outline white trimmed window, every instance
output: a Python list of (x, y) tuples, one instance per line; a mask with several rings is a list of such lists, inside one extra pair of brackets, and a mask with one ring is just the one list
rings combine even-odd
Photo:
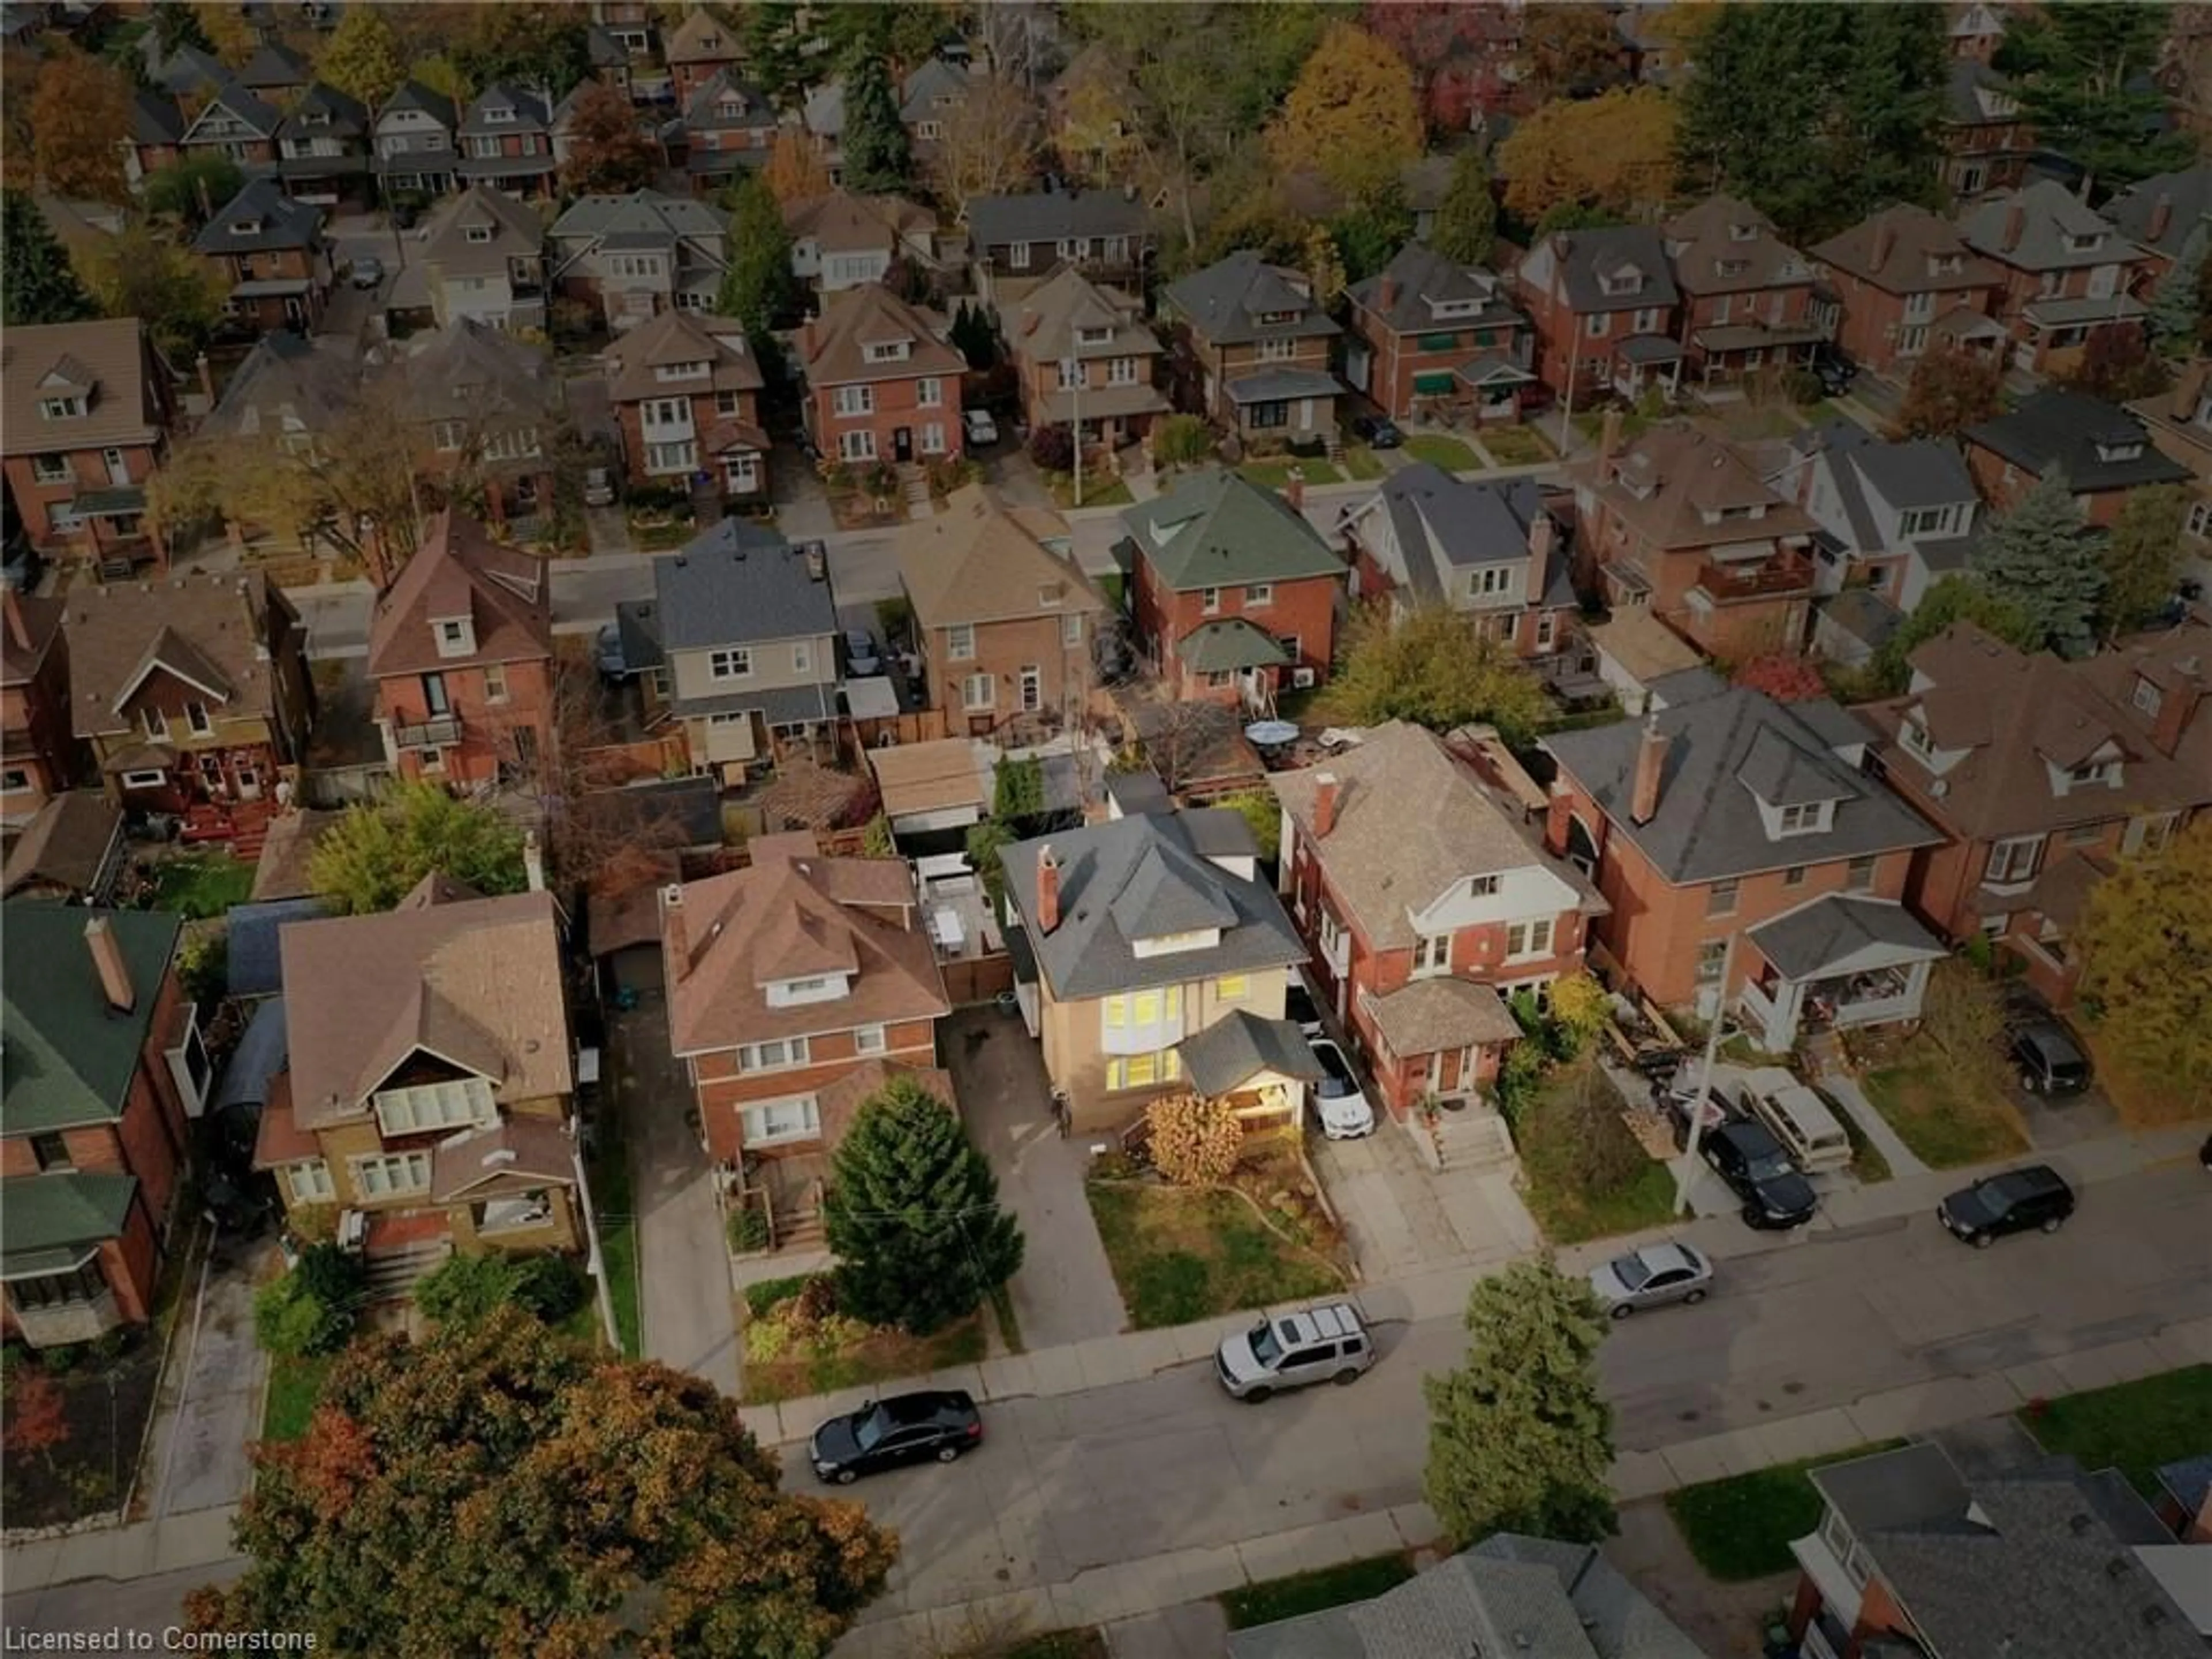
[(1138, 359), (1131, 356), (1112, 359), (1108, 365), (1107, 383), (1109, 386), (1133, 386), (1138, 383)]
[(1273, 583), (1258, 583), (1246, 586), (1243, 591), (1243, 605), (1245, 609), (1261, 609), (1272, 605), (1273, 595)]
[(40, 483), (58, 483), (68, 482), (73, 474), (67, 456), (52, 455), (41, 455), (32, 458), (33, 481)]
[(875, 408), (874, 387), (868, 385), (855, 385), (836, 387), (834, 394), (834, 412), (842, 419), (872, 415)]
[(1180, 1054), (1176, 1049), (1170, 1048), (1153, 1053), (1110, 1057), (1107, 1063), (1107, 1089), (1121, 1090), (1150, 1086), (1174, 1081), (1182, 1075)]
[(1510, 960), (1547, 956), (1552, 953), (1553, 921), (1550, 917), (1538, 920), (1510, 923), (1507, 932), (1507, 956)]
[(331, 1172), (325, 1161), (319, 1158), (285, 1165), (284, 1172), (290, 1197), (295, 1202), (327, 1202), (335, 1200), (335, 1188)]
[(791, 647), (793, 672), (804, 676), (811, 676), (812, 672), (811, 661), (811, 641), (795, 641)]
[(841, 433), (838, 441), (840, 459), (849, 462), (872, 461), (877, 456), (876, 434), (871, 429), (864, 428)]
[(413, 1152), (401, 1154), (357, 1157), (349, 1161), (353, 1185), (357, 1194), (365, 1199), (411, 1195), (429, 1190), (431, 1156), (427, 1152)]
[(1994, 884), (2027, 881), (2035, 873), (2045, 839), (2040, 834), (2002, 839), (1993, 843), (1983, 878), (1985, 883)]
[(1695, 972), (1696, 982), (1701, 985), (1716, 983), (1720, 980), (1725, 965), (1728, 945), (1726, 939), (1712, 939), (1701, 942), (1698, 949)]
[(937, 408), (943, 406), (943, 393), (942, 380), (936, 377), (921, 377), (917, 383), (917, 406), (924, 409)]
[(1062, 642), (1064, 647), (1080, 647), (1084, 639), (1084, 618), (1080, 613), (1069, 613), (1062, 617)]
[(947, 654), (951, 660), (973, 660), (975, 656), (975, 630), (972, 624), (953, 624), (947, 628)]
[(797, 1037), (742, 1045), (738, 1050), (738, 1070), (742, 1073), (771, 1072), (802, 1066), (809, 1063), (810, 1053), (807, 1037)]
[(744, 647), (730, 647), (712, 651), (709, 654), (709, 677), (718, 681), (749, 678), (752, 671), (750, 649)]
[(161, 787), (166, 781), (166, 772), (161, 769), (127, 770), (121, 775), (121, 786), (127, 789), (151, 788)]
[(921, 427), (920, 437), (920, 452), (926, 455), (941, 455), (946, 453), (947, 448), (945, 429), (940, 422), (928, 422)]
[(1008, 245), (1007, 258), (1009, 269), (1019, 270), (1029, 269), (1030, 263), (1030, 245), (1026, 241), (1017, 241)]
[(509, 690), (504, 665), (498, 663), (486, 664), (483, 671), (484, 696), (487, 703), (496, 705), (506, 703), (509, 699)]
[(1414, 945), (1412, 974), (1417, 977), (1442, 974), (1449, 971), (1451, 941), (1450, 934), (1418, 936)]
[(1736, 878), (1723, 878), (1714, 882), (1708, 887), (1707, 915), (1715, 917), (1733, 915), (1738, 907), (1739, 883)]
[(883, 1024), (872, 1024), (855, 1029), (854, 1035), (855, 1053), (865, 1055), (880, 1054), (887, 1050), (887, 1030)]
[(496, 1106), (488, 1081), (473, 1077), (432, 1084), (380, 1091), (374, 1100), (381, 1133), (392, 1135), (489, 1125), (497, 1120)]
[(991, 709), (994, 702), (995, 681), (992, 675), (986, 673), (965, 676), (962, 684), (963, 708), (967, 710), (981, 712)]
[(742, 1109), (743, 1136), (745, 1146), (753, 1146), (817, 1139), (820, 1134), (820, 1114), (816, 1097), (810, 1095), (746, 1104)]

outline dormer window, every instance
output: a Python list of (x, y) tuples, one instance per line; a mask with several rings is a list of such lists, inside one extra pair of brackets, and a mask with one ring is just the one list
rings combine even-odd
[(2115, 441), (2100, 440), (2096, 445), (2097, 454), (2100, 462), (2113, 463), (2134, 460), (2140, 458), (2143, 451), (2142, 443), (2138, 440)]
[(661, 380), (672, 380), (706, 376), (710, 371), (711, 365), (707, 361), (689, 361), (674, 363), (657, 365), (655, 368), (655, 379)]
[(489, 125), (513, 124), (516, 118), (516, 112), (509, 106), (488, 107), (483, 112), (483, 120)]
[(1958, 273), (1962, 268), (1962, 258), (1959, 253), (1930, 255), (1929, 267), (1931, 275), (1948, 275)]
[(80, 396), (43, 398), (40, 404), (42, 419), (57, 420), (82, 416), (87, 411), (86, 400)]
[(770, 1007), (788, 1007), (842, 999), (849, 994), (850, 975), (841, 972), (773, 981), (766, 987), (766, 1001)]
[(721, 40), (718, 33), (709, 33), (702, 36), (699, 42), (699, 48), (702, 52), (714, 52), (720, 50), (722, 44)]
[(2069, 790), (2100, 784), (2112, 786), (2119, 781), (2120, 764), (2116, 757), (2106, 757), (2094, 759), (2069, 769), (2066, 775)]
[(1934, 758), (1935, 749), (1925, 726), (1917, 718), (1908, 716), (1899, 725), (1899, 737), (1902, 745), (1909, 751), (1924, 760)]
[(442, 659), (469, 655), (477, 648), (472, 619), (464, 617), (434, 619), (433, 624), (439, 654)]
[(1756, 224), (1745, 222), (1732, 222), (1729, 227), (1729, 237), (1731, 241), (1741, 243), (1756, 240), (1759, 234), (1759, 228)]
[(317, 109), (307, 112), (303, 117), (303, 125), (312, 127), (326, 127), (330, 125), (331, 118), (327, 111)]
[(1057, 582), (1040, 584), (1037, 592), (1037, 602), (1039, 608), (1048, 609), (1057, 608), (1062, 604), (1066, 585)]
[(1498, 874), (1486, 874), (1471, 878), (1468, 882), (1468, 896), (1472, 898), (1495, 896), (1500, 891), (1501, 879)]
[(1279, 310), (1260, 313), (1258, 319), (1259, 324), (1263, 326), (1285, 326), (1296, 322), (1300, 313), (1295, 311)]
[(1748, 260), (1736, 259), (1723, 259), (1717, 261), (1717, 274), (1723, 277), (1733, 277), (1741, 276), (1747, 273), (1750, 268)]
[(1107, 345), (1111, 343), (1114, 335), (1113, 327), (1079, 327), (1076, 336), (1078, 345)]
[(864, 361), (872, 363), (902, 362), (908, 360), (911, 355), (912, 340), (903, 338), (893, 341), (867, 343), (864, 347)]
[(1433, 317), (1440, 320), (1472, 317), (1480, 311), (1481, 301), (1474, 300), (1431, 301), (1431, 308)]
[(718, 117), (724, 120), (733, 120), (743, 112), (744, 106), (740, 100), (733, 97), (726, 97), (718, 101), (716, 110)]
[(2094, 251), (2102, 246), (2105, 240), (2104, 232), (2097, 232), (2069, 234), (2065, 243), (2069, 251), (2078, 252)]
[(1639, 268), (1626, 266), (1614, 270), (1602, 273), (1600, 279), (1601, 291), (1607, 295), (1632, 295), (1640, 293), (1645, 285), (1645, 276)]
[(1832, 823), (1833, 805), (1832, 801), (1817, 801), (1785, 805), (1779, 809), (1778, 816), (1778, 834), (1784, 836), (1820, 833), (1826, 830)]
[(472, 224), (464, 227), (465, 240), (469, 243), (481, 245), (489, 244), (493, 240), (494, 234), (492, 227), (487, 224)]
[(249, 218), (232, 222), (228, 227), (230, 234), (240, 236), (251, 237), (260, 235), (263, 229), (263, 222), (258, 218)]
[(2146, 676), (2139, 675), (2135, 679), (2131, 699), (2134, 708), (2155, 720), (2162, 707), (2163, 695), (2160, 688)]

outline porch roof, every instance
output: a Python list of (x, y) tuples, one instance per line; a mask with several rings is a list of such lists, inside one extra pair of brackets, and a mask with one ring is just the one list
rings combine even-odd
[(1498, 993), (1489, 986), (1449, 976), (1418, 980), (1374, 1001), (1371, 1011), (1377, 1030), (1400, 1059), (1449, 1049), (1515, 1041), (1523, 1034)]
[(1334, 376), (1323, 371), (1286, 368), (1270, 368), (1225, 382), (1224, 389), (1232, 404), (1244, 405), (1307, 398), (1333, 398), (1343, 389)]
[(129, 1175), (73, 1170), (11, 1178), (0, 1184), (0, 1276), (13, 1279), (64, 1271), (80, 1264), (100, 1242), (121, 1235), (137, 1179)]
[(1946, 948), (1897, 902), (1830, 893), (1747, 931), (1747, 936), (1784, 978), (1797, 981), (1942, 959)]
[(1479, 387), (1492, 384), (1516, 385), (1533, 381), (1535, 378), (1534, 374), (1503, 353), (1489, 352), (1473, 356), (1453, 372), (1456, 378), (1472, 386)]
[(1176, 643), (1176, 658), (1184, 668), (1190, 672), (1218, 672), (1285, 665), (1291, 659), (1281, 644), (1255, 624), (1239, 617), (1203, 623)]
[(2021, 901), (2021, 908), (2037, 912), (2063, 929), (2072, 928), (2082, 915), (2089, 893), (2114, 868), (2110, 860), (2084, 852), (2071, 852), (2050, 863), (2038, 877)]
[(1178, 1044), (1188, 1076), (1200, 1094), (1210, 1097), (1231, 1093), (1264, 1071), (1292, 1079), (1318, 1079), (1324, 1071), (1295, 1023), (1281, 1019), (1267, 1019), (1240, 1009)]
[(1662, 336), (1650, 334), (1629, 336), (1620, 343), (1616, 355), (1632, 363), (1653, 364), (1679, 362), (1685, 355), (1680, 343)]

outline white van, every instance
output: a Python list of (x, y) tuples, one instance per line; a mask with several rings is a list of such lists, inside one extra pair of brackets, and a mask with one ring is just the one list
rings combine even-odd
[(1762, 1067), (1746, 1073), (1738, 1098), (1743, 1109), (1765, 1125), (1777, 1136), (1802, 1169), (1810, 1174), (1848, 1169), (1853, 1156), (1848, 1133), (1823, 1095), (1781, 1067)]

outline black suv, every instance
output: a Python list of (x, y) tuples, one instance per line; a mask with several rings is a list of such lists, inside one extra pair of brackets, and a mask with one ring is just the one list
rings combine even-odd
[(1700, 1151), (1710, 1165), (1744, 1202), (1741, 1215), (1747, 1225), (1761, 1230), (1786, 1230), (1808, 1223), (1817, 1210), (1817, 1198), (1811, 1185), (1773, 1134), (1754, 1120), (1734, 1119), (1710, 1130), (1699, 1139)]
[(2091, 1079), (2090, 1063), (2070, 1031), (2056, 1019), (2046, 1017), (2027, 1020), (2012, 1031), (2009, 1054), (2018, 1068), (2021, 1086), (2028, 1092), (2049, 1095), (2077, 1093), (2087, 1088)]
[(1993, 1176), (1943, 1199), (1936, 1213), (1945, 1228), (1955, 1237), (1978, 1248), (1986, 1248), (2000, 1235), (2038, 1228), (2047, 1233), (2056, 1232), (2073, 1213), (2076, 1200), (2071, 1188), (2056, 1171), (2045, 1165), (2031, 1165)]

